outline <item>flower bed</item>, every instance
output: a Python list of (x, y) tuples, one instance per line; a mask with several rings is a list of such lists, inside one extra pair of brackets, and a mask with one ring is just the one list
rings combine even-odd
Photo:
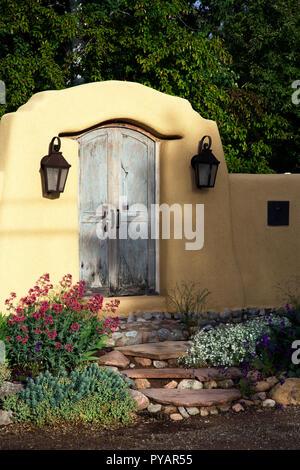
[(8, 312), (7, 317), (1, 316), (0, 337), (6, 344), (7, 364), (2, 364), (0, 370), (1, 384), (9, 378), (11, 370), (13, 378), (21, 380), (27, 377), (25, 388), (2, 399), (2, 408), (13, 412), (15, 421), (28, 421), (39, 425), (61, 420), (94, 422), (103, 425), (132, 421), (132, 412), (135, 408), (135, 403), (129, 395), (128, 386), (119, 375), (110, 370), (99, 368), (96, 364), (88, 365), (91, 360), (98, 359), (94, 354), (105, 345), (107, 340), (119, 325), (119, 317), (114, 316), (120, 302), (116, 300), (103, 303), (103, 297), (96, 293), (86, 301), (82, 299), (85, 285), (83, 281), (72, 285), (72, 276), (69, 274), (63, 277), (58, 286), (54, 287), (50, 281), (49, 274), (43, 274), (26, 296), (17, 301), (15, 293), (11, 293), (10, 298), (5, 301)]
[(96, 294), (86, 302), (82, 301), (84, 289), (84, 282), (82, 281), (72, 286), (72, 275), (65, 275), (61, 281), (59, 288), (54, 288), (49, 279), (49, 275), (45, 274), (39, 278), (34, 287), (28, 291), (28, 295), (15, 304), (16, 294), (12, 293), (6, 303), (9, 314), (7, 319), (6, 338), (7, 354), (10, 364), (35, 374), (39, 371), (47, 369), (54, 371), (62, 366), (72, 368), (92, 357), (94, 352), (105, 346), (105, 341), (119, 325), (119, 317), (108, 317), (104, 319), (99, 318), (100, 313), (104, 314), (115, 313), (120, 301), (111, 301), (103, 305), (103, 297)]
[(221, 325), (211, 329), (209, 331), (201, 330), (192, 338), (192, 346), (189, 351), (189, 354), (181, 357), (180, 360), (183, 364), (189, 367), (216, 366), (237, 366), (256, 353), (257, 343), (263, 335), (270, 331), (270, 325), (272, 321), (274, 325), (282, 323), (281, 317), (275, 317), (261, 318), (248, 321), (242, 324), (232, 325)]

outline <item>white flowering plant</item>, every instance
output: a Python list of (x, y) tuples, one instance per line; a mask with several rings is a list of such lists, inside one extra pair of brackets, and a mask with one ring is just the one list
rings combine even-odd
[[(270, 326), (269, 327), (270, 318), (269, 317), (258, 318), (234, 325), (220, 325), (207, 331), (201, 330), (191, 339), (192, 345), (186, 354), (180, 357), (178, 361), (188, 367), (223, 366), (237, 366), (249, 358), (249, 355), (255, 355), (256, 351), (257, 342), (262, 335), (269, 332)], [(272, 324), (280, 323), (282, 320), (280, 317), (272, 316)]]

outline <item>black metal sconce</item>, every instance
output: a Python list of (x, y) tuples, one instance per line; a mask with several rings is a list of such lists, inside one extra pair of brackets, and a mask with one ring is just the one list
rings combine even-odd
[[(212, 140), (210, 136), (204, 136), (201, 140), (199, 144), (199, 153), (191, 159), (191, 164), (195, 172), (195, 178), (196, 184), (198, 188), (210, 188), (214, 187), (219, 164), (220, 164), (216, 157), (212, 154), (211, 148)], [(204, 143), (204, 140), (208, 137), (209, 143)]]
[[(44, 177), (45, 189), (47, 193), (62, 193), (64, 190), (68, 174), (69, 169), (71, 166), (65, 159), (60, 151), (61, 141), (59, 137), (54, 137), (51, 141), (49, 148), (49, 155), (44, 156), (41, 161), (41, 167)], [(54, 144), (56, 138), (58, 140), (58, 144)]]

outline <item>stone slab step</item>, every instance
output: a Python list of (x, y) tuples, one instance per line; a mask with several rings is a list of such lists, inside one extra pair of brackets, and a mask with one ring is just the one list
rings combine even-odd
[(186, 353), (191, 346), (191, 343), (187, 341), (164, 341), (157, 343), (150, 343), (138, 344), (130, 346), (122, 346), (114, 348), (127, 356), (134, 356), (148, 358), (152, 359), (157, 360), (175, 359), (182, 355)]
[(193, 390), (189, 390), (153, 388), (138, 390), (150, 399), (161, 404), (187, 407), (202, 406), (209, 406), (218, 405), (238, 400), (241, 396), (240, 392), (235, 389), (227, 389)]
[(221, 372), (219, 369), (213, 368), (199, 368), (195, 369), (173, 368), (164, 368), (160, 369), (152, 368), (139, 369), (133, 368), (135, 369), (127, 369), (122, 371), (122, 373), (127, 375), (130, 378), (136, 379), (137, 378), (164, 379), (187, 378), (196, 378), (200, 381), (208, 381), (211, 379), (232, 379), (237, 378), (241, 376), (241, 372), (236, 368), (229, 368)]

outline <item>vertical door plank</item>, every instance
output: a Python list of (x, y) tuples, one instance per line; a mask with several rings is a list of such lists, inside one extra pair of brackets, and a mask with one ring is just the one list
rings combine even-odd
[(105, 294), (108, 290), (109, 285), (108, 240), (99, 239), (97, 233), (97, 224), (101, 222), (101, 217), (97, 215), (97, 210), (101, 204), (107, 204), (108, 200), (107, 193), (107, 179), (108, 181), (107, 166), (109, 138), (107, 130), (94, 131), (81, 137), (80, 141), (79, 164), (80, 171), (79, 180), (79, 248), (80, 270), (80, 279), (86, 281), (86, 293), (98, 292), (102, 289)]
[[(119, 239), (119, 291), (124, 293), (124, 295), (144, 294), (152, 292), (154, 284), (155, 274), (153, 267), (155, 264), (155, 241), (151, 239), (151, 233), (149, 229), (151, 203), (154, 203), (154, 190), (155, 186), (154, 175), (154, 142), (147, 137), (137, 132), (125, 128), (119, 130), (119, 138), (122, 143), (121, 162), (120, 195), (126, 198), (129, 209), (138, 204), (142, 205), (147, 210), (142, 210), (142, 207), (136, 207), (136, 211), (127, 211), (127, 220), (128, 228), (136, 228), (135, 232), (139, 231), (145, 234), (145, 238), (132, 239), (129, 235), (127, 240)], [(121, 217), (126, 215), (121, 207)]]

